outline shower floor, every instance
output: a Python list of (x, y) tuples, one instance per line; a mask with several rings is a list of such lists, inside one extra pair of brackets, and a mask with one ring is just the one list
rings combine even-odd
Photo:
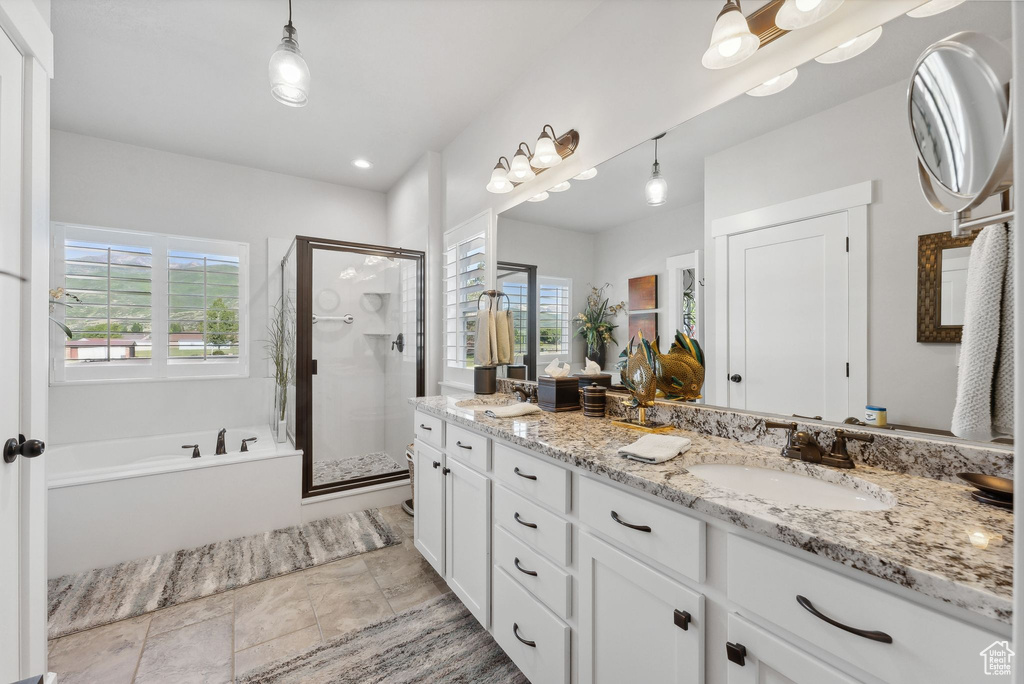
[(334, 459), (318, 459), (313, 462), (313, 482), (314, 486), (320, 485), (362, 477), (392, 473), (406, 469), (406, 465), (400, 465), (385, 452), (372, 452), (367, 454), (357, 455)]

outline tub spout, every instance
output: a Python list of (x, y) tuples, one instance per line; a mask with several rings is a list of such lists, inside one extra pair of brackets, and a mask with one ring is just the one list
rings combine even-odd
[(227, 453), (225, 439), (227, 429), (223, 428), (219, 431), (218, 435), (216, 447), (216, 455), (223, 455)]

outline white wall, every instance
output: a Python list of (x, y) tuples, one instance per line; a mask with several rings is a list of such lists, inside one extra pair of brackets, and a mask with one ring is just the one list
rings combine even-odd
[[(916, 343), (917, 269), (917, 235), (950, 230), (949, 219), (929, 208), (919, 188), (914, 145), (906, 123), (906, 84), (899, 82), (706, 158), (705, 167), (705, 210), (709, 252), (705, 263), (712, 264), (714, 257), (710, 229), (714, 219), (870, 180), (874, 181), (875, 201), (868, 207), (869, 239), (868, 401), (888, 408), (889, 422), (948, 429), (956, 392), (956, 345)], [(714, 292), (708, 292), (707, 312), (713, 309)], [(859, 407), (851, 407), (851, 413), (859, 415)], [(714, 349), (713, 338), (706, 347)]]
[(383, 194), (123, 144), (54, 130), (52, 134), (51, 220), (118, 228), (243, 241), (250, 243), (250, 335), (253, 340), (249, 379), (124, 383), (52, 387), (50, 394), (50, 440), (54, 443), (217, 428), (269, 420), (272, 407), (272, 386), (262, 345), (268, 309), (280, 293), (267, 291), (267, 238), (292, 238), (297, 234), (378, 244), (385, 241), (386, 207)]

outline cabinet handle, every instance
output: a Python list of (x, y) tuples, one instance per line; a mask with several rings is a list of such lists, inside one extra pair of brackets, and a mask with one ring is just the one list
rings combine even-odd
[(796, 600), (802, 607), (816, 617), (829, 624), (843, 630), (870, 640), (886, 643), (893, 643), (892, 637), (884, 632), (878, 631), (865, 630), (848, 626), (828, 617), (817, 610), (809, 600), (801, 595), (797, 595)]
[(432, 463), (432, 467), (435, 469), (439, 468), (441, 464), (437, 461), (433, 461)]
[(745, 666), (746, 647), (739, 643), (726, 642), (727, 657), (729, 661), (741, 666)]
[(514, 473), (519, 476), (525, 479), (536, 481), (538, 478), (534, 475), (529, 475), (522, 473), (518, 467), (514, 467)]
[(446, 468), (442, 468), (442, 474), (445, 475), (449, 474), (451, 471), (449, 468), (445, 467)]
[(514, 622), (513, 627), (513, 631), (516, 638), (522, 643), (532, 648), (536, 648), (536, 642), (522, 638), (519, 634), (518, 629), (518, 624)]
[(535, 571), (527, 570), (522, 567), (519, 560), (517, 556), (514, 560), (514, 564), (517, 570), (518, 570), (524, 574), (534, 577), (538, 576), (538, 573)]
[(652, 532), (651, 527), (644, 525), (637, 525), (626, 522), (620, 518), (616, 511), (611, 511), (611, 518), (619, 524), (634, 530), (640, 531), (648, 533)]
[(423, 424), (420, 424), (419, 427), (427, 431), (432, 431), (432, 427), (429, 427)]
[(519, 513), (515, 511), (514, 516), (515, 521), (522, 525), (533, 529), (537, 529), (538, 525), (534, 523), (526, 522), (521, 519)]
[(692, 618), (690, 613), (676, 609), (674, 611), (674, 625), (685, 631), (687, 631)]
[(468, 450), (472, 450), (472, 446), (463, 445), (460, 440), (455, 443), (459, 447)]

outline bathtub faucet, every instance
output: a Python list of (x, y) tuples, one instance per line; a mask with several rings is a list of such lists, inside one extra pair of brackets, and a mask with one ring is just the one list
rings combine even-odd
[(225, 437), (227, 430), (226, 428), (222, 428), (219, 432), (218, 435), (216, 447), (216, 455), (223, 455), (227, 453), (225, 441)]

